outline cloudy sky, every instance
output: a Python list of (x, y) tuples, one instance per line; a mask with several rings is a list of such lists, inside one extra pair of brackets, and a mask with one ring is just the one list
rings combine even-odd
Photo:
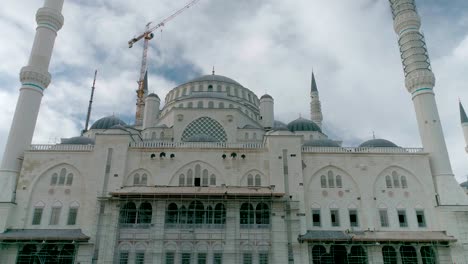
[[(325, 131), (331, 138), (344, 140), (344, 146), (355, 146), (371, 137), (374, 130), (376, 137), (388, 139), (403, 147), (421, 147), (414, 110), (409, 93), (405, 89), (396, 36), (393, 30), (389, 6), (387, 0), (201, 0), (198, 4), (167, 24), (151, 43), (149, 54), (149, 88), (163, 98), (170, 89), (198, 75), (210, 73), (214, 65), (218, 74), (230, 77), (252, 90), (259, 96), (267, 92), (275, 98), (275, 118), (286, 123), (300, 116), (309, 117), (309, 92), (311, 68), (315, 71), (323, 109)], [(33, 142), (38, 143), (54, 143), (62, 137), (78, 135), (84, 124), (94, 69), (99, 69), (92, 120), (114, 113), (131, 124), (134, 113), (136, 82), (138, 78), (142, 48), (141, 42), (128, 50), (127, 41), (141, 32), (148, 21), (158, 22), (187, 3), (187, 0), (65, 0), (64, 11), (65, 25), (58, 35), (50, 69), (53, 79), (43, 98)], [(468, 108), (468, 0), (420, 0), (417, 1), (433, 69), (437, 79), (436, 97), (453, 167), (458, 181), (465, 180), (468, 173), (468, 157), (464, 150), (465, 145), (459, 119), (458, 97)], [(35, 11), (43, 5), (43, 0), (7, 0), (0, 12), (0, 31), (4, 37), (0, 49), (0, 151), (2, 155), (18, 95), (20, 68), (26, 64), (35, 32)]]

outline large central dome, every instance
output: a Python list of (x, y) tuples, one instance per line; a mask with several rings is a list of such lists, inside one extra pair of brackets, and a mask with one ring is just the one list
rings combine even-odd
[(208, 81), (216, 81), (220, 82), (231, 83), (237, 85), (242, 86), (241, 84), (231, 78), (220, 75), (215, 75), (211, 74), (213, 75), (204, 75), (196, 78), (185, 83), (199, 82)]

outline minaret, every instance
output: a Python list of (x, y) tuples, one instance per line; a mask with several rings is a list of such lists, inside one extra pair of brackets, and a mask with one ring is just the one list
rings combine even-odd
[(460, 113), (461, 123), (465, 139), (466, 145), (465, 149), (468, 154), (468, 118), (466, 113), (460, 101), (459, 103)]
[(451, 166), (440, 120), (433, 89), (435, 85), (435, 78), (431, 68), (423, 34), (420, 31), (421, 24), (419, 15), (417, 13), (414, 0), (389, 0), (392, 11), (394, 23), (394, 29), (399, 38), (398, 42), (399, 44), (405, 78), (406, 87), (412, 97), (417, 119), (421, 139), (424, 149), (429, 155), (431, 171), (437, 194), (438, 204), (448, 205), (463, 204), (468, 203), (466, 195), (459, 187), (454, 177)]
[(311, 87), (310, 95), (311, 99), (310, 107), (311, 115), (311, 120), (322, 128), (323, 115), (322, 114), (321, 107), (321, 103), (319, 98), (319, 94), (314, 74), (312, 70)]
[(9, 202), (14, 201), (14, 194), (18, 175), (21, 167), (24, 151), (28, 148), (31, 143), (44, 90), (47, 88), (51, 80), (51, 76), (48, 72), (49, 65), (57, 33), (63, 25), (64, 19), (61, 13), (64, 0), (45, 0), (44, 6), (37, 11), (36, 16), (37, 25), (35, 37), (27, 66), (22, 68), (20, 74), (21, 87), (20, 92), (1, 165), (0, 170), (0, 202)]

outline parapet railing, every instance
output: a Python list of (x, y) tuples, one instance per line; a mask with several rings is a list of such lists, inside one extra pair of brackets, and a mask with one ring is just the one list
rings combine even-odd
[(94, 149), (94, 145), (87, 145), (67, 144), (34, 144), (30, 146), (29, 150), (32, 151), (91, 151)]
[(403, 153), (401, 154), (410, 153), (424, 153), (424, 148), (412, 148), (390, 147), (320, 147), (304, 146), (302, 148), (302, 152), (309, 153)]
[(228, 148), (241, 149), (261, 149), (265, 147), (263, 143), (234, 143), (212, 142), (176, 142), (146, 141), (141, 142), (134, 142), (130, 143), (130, 148), (215, 148), (224, 149)]

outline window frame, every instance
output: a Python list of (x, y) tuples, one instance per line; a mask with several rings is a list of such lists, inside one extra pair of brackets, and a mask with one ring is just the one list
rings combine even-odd
[[(312, 209), (312, 214), (311, 212), (312, 218), (312, 226), (315, 227), (320, 227), (322, 226), (321, 215), (321, 210), (319, 209)], [(318, 222), (314, 220), (314, 216), (317, 215), (318, 215)]]
[[(340, 226), (339, 209), (330, 209), (330, 222), (332, 227), (338, 227)], [(333, 221), (333, 216), (335, 217), (335, 221)]]

